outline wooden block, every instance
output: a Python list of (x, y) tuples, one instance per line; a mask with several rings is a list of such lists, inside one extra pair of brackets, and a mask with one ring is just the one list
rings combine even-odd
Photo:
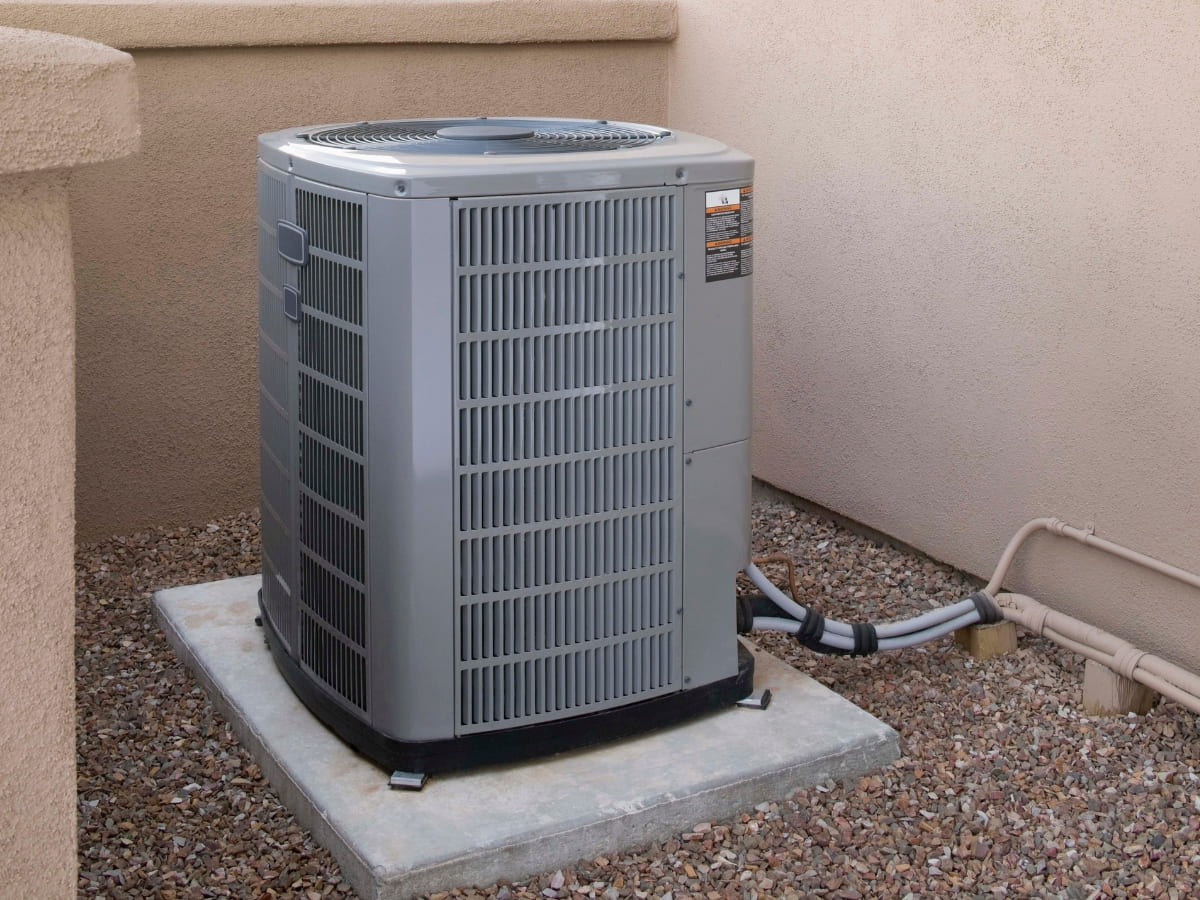
[(1125, 715), (1131, 712), (1140, 715), (1147, 713), (1158, 702), (1159, 696), (1155, 691), (1135, 681), (1125, 678), (1106, 666), (1092, 660), (1086, 660), (1082, 699), (1085, 710), (1091, 715)]
[(964, 648), (976, 659), (984, 660), (1014, 652), (1017, 648), (1016, 628), (1014, 622), (1005, 621), (991, 624), (970, 626), (957, 630), (954, 634), (955, 642)]

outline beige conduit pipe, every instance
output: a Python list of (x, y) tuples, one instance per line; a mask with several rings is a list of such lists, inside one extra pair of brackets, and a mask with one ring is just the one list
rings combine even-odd
[(992, 577), (984, 591), (994, 598), (1004, 617), (1071, 650), (1110, 668), (1122, 676), (1138, 682), (1200, 714), (1200, 677), (1158, 657), (1138, 649), (1127, 642), (1070, 616), (1053, 611), (1033, 598), (1021, 594), (997, 593), (1021, 545), (1036, 531), (1045, 531), (1073, 539), (1199, 589), (1200, 576), (1106, 540), (1096, 537), (1092, 531), (1073, 527), (1055, 518), (1039, 518), (1028, 522), (1010, 540)]

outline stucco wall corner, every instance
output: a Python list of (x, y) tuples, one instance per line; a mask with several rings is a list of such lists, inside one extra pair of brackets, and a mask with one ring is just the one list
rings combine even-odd
[(0, 898), (74, 897), (76, 880), (73, 555), (75, 434), (74, 386), (75, 328), (74, 283), (66, 169), (127, 155), (138, 147), (139, 136), (133, 60), (126, 54), (79, 38), (0, 27), (0, 272), (0, 460), (0, 616), (6, 624), (0, 641), (0, 805)]
[(137, 92), (133, 59), (128, 54), (88, 40), (58, 34), (0, 27), (0, 175), (70, 167), (118, 158), (138, 150), (140, 138)]
[(0, 355), (0, 539), (0, 616), (7, 625), (0, 632), (0, 801), (0, 898), (73, 897), (76, 859), (72, 529), (73, 523), (72, 482), (74, 457), (73, 360), (74, 319), (66, 177), (61, 171), (0, 175)]

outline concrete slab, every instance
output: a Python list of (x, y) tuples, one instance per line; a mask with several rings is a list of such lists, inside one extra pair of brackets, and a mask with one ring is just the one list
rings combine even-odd
[(897, 735), (890, 727), (768, 654), (756, 650), (756, 689), (770, 687), (774, 698), (768, 710), (728, 709), (642, 737), (529, 762), (433, 777), (421, 793), (389, 790), (385, 772), (350, 750), (305, 709), (280, 676), (254, 622), (258, 576), (160, 591), (154, 599), (164, 633), (254, 756), (288, 808), (339, 861), (345, 875), (363, 898), (392, 900), (452, 887), (511, 880), (665, 838), (702, 821), (717, 821), (829, 778), (851, 778), (886, 764), (898, 756)]

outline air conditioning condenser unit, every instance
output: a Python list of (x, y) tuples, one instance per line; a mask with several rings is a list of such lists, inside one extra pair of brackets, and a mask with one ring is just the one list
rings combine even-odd
[(753, 662), (736, 640), (734, 578), (749, 561), (750, 304), (753, 237), (752, 159), (711, 139), (643, 125), (571, 119), (455, 119), (386, 121), (292, 129), (259, 138), (259, 343), (264, 627), (278, 667), (309, 708), (355, 748), (390, 769), (427, 773), (553, 752), (662, 725), (734, 702), (751, 692)]

